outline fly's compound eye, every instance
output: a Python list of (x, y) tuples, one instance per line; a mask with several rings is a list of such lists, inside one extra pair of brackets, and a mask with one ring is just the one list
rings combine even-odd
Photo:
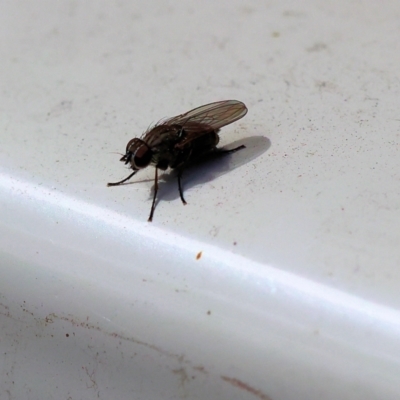
[(130, 154), (130, 161), (134, 169), (141, 169), (146, 167), (150, 164), (152, 157), (152, 152), (148, 145), (143, 141), (139, 139), (135, 138), (130, 141), (127, 145), (126, 154)]
[(139, 147), (133, 155), (133, 160), (132, 160), (135, 165), (136, 168), (139, 169), (147, 167), (150, 163), (152, 158), (152, 152), (149, 147), (145, 144), (143, 144), (143, 145)]

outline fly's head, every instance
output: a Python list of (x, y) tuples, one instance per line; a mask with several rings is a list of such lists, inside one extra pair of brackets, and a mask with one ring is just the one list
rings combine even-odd
[(147, 167), (151, 162), (153, 155), (153, 153), (149, 146), (142, 140), (137, 138), (134, 138), (128, 142), (126, 149), (126, 154), (119, 160), (126, 164), (130, 164), (133, 170), (139, 170)]

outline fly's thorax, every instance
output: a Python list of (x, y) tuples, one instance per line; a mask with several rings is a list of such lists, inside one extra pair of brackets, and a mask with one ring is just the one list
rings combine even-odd
[(183, 131), (181, 126), (177, 125), (161, 125), (156, 126), (151, 129), (144, 135), (143, 139), (148, 145), (152, 149), (156, 147), (170, 143), (179, 140), (180, 135)]

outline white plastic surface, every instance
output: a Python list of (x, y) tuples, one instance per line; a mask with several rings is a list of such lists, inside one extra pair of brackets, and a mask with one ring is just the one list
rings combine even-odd
[[(191, 1), (20, 1), (3, 1), (0, 6), (0, 110), (0, 399), (137, 399), (386, 400), (400, 399), (400, 73), (399, 8), (397, 2), (347, 1)], [(120, 180), (130, 172), (118, 161), (129, 139), (140, 135), (149, 124), (206, 103), (226, 99), (244, 100), (250, 111), (245, 118), (221, 130), (221, 144), (229, 147), (244, 143), (247, 149), (186, 172), (183, 183), (188, 206), (181, 205), (174, 173), (163, 176), (154, 221), (148, 224), (154, 169), (144, 170), (127, 185), (108, 189), (106, 182)]]

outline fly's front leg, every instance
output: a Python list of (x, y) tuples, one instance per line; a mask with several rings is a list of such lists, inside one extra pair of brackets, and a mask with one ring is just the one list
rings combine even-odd
[(126, 178), (120, 181), (112, 183), (107, 183), (107, 186), (117, 186), (122, 184), (127, 181), (135, 175), (138, 171), (136, 170), (132, 173)]

